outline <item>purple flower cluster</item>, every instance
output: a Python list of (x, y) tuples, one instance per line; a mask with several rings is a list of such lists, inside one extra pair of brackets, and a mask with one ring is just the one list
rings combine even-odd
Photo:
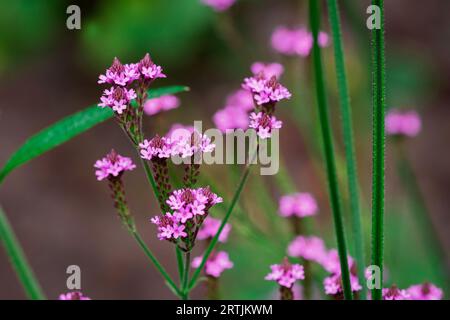
[(318, 210), (318, 206), (316, 201), (314, 197), (309, 193), (293, 193), (295, 194), (286, 195), (281, 197), (279, 203), (279, 212), (281, 216), (285, 217), (296, 216), (300, 218), (316, 215)]
[(112, 149), (111, 152), (103, 158), (95, 162), (94, 166), (97, 170), (95, 172), (98, 181), (100, 181), (109, 178), (118, 177), (125, 171), (130, 171), (136, 168), (135, 164), (134, 164), (130, 158), (122, 156), (118, 154)]
[[(203, 224), (200, 229), (197, 236), (197, 239), (202, 240), (208, 239), (209, 238), (213, 238), (218, 231), (221, 224), (221, 220), (220, 219), (216, 219), (208, 216), (203, 223)], [(226, 223), (218, 239), (220, 242), (225, 243), (231, 230), (231, 225), (228, 223)]]
[(290, 264), (286, 258), (282, 264), (277, 264), (271, 265), (271, 271), (265, 278), (265, 280), (275, 281), (281, 286), (288, 288), (292, 288), (293, 284), (298, 280), (302, 280), (305, 278), (304, 269), (302, 265), (296, 264)]
[(201, 0), (203, 4), (209, 6), (214, 9), (214, 10), (219, 12), (224, 11), (231, 7), (235, 2), (237, 0)]
[(132, 89), (127, 90), (126, 88), (120, 87), (111, 87), (109, 90), (105, 88), (103, 95), (101, 98), (101, 102), (97, 105), (103, 108), (108, 107), (112, 109), (118, 114), (122, 114), (132, 100), (137, 98), (136, 92)]
[(441, 300), (443, 297), (443, 290), (437, 287), (431, 283), (427, 282), (428, 283), (414, 285), (410, 286), (407, 290), (407, 294), (408, 293), (411, 300)]
[[(312, 33), (301, 27), (299, 28), (290, 28), (283, 26), (278, 26), (274, 31), (271, 38), (271, 44), (274, 50), (282, 54), (287, 55), (296, 55), (301, 57), (305, 57), (309, 55), (313, 46), (313, 37)], [(318, 42), (321, 47), (327, 46), (329, 42), (329, 36), (324, 32), (320, 32), (318, 36)]]
[(383, 300), (411, 300), (410, 295), (407, 290), (401, 289), (400, 290), (397, 286), (393, 285), (392, 287), (383, 289), (382, 292)]
[[(205, 265), (205, 271), (206, 275), (216, 278), (220, 277), (223, 271), (233, 268), (234, 264), (229, 258), (228, 252), (223, 251), (219, 251), (211, 254), (208, 259)], [(203, 256), (199, 256), (194, 258), (191, 264), (192, 268), (197, 268), (200, 266)]]
[(284, 99), (289, 99), (291, 96), (291, 94), (286, 87), (278, 83), (277, 79), (273, 74), (270, 78), (263, 73), (260, 73), (255, 76), (249, 77), (244, 79), (243, 88), (252, 92), (254, 100), (256, 101), (257, 105), (274, 104)]
[(265, 75), (265, 77), (270, 78), (273, 76), (279, 79), (284, 72), (284, 68), (281, 64), (277, 63), (270, 63), (256, 62), (251, 65), (251, 72), (255, 75), (261, 74), (261, 73)]
[(297, 236), (289, 245), (287, 251), (289, 256), (294, 257), (298, 257), (321, 264), (327, 256), (327, 250), (324, 242), (321, 238), (314, 236)]
[(89, 297), (85, 296), (79, 291), (72, 291), (74, 292), (70, 292), (63, 294), (62, 293), (59, 297), (59, 300), (91, 300)]
[(265, 139), (271, 137), (272, 129), (280, 129), (282, 126), (282, 121), (278, 121), (276, 117), (271, 115), (264, 112), (257, 112), (259, 113), (252, 112), (250, 115), (250, 121), (249, 128), (255, 129), (258, 135), (261, 139)]
[(413, 111), (406, 111), (392, 110), (386, 115), (385, 122), (385, 129), (387, 134), (392, 135), (401, 135), (405, 136), (412, 137), (416, 136), (420, 131), (422, 126), (420, 117), (417, 112)]
[(144, 110), (145, 114), (151, 116), (163, 111), (166, 111), (174, 109), (179, 107), (180, 103), (180, 102), (179, 98), (173, 95), (167, 95), (156, 98), (148, 99), (144, 104)]

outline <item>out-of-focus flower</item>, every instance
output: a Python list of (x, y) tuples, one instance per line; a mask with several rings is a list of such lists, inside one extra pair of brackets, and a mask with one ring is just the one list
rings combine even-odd
[[(219, 229), (220, 226), (222, 221), (220, 219), (216, 219), (208, 216), (204, 221), (197, 235), (197, 239), (202, 240), (210, 238), (213, 238)], [(229, 233), (231, 230), (231, 225), (228, 223), (226, 223), (218, 239), (221, 242), (226, 242), (228, 238)]]
[(412, 137), (416, 136), (420, 131), (422, 126), (420, 117), (418, 113), (414, 111), (409, 111), (391, 110), (386, 116), (385, 121), (385, 125), (386, 133), (390, 135), (403, 135), (407, 136)]
[(255, 129), (258, 135), (261, 139), (265, 139), (271, 137), (272, 129), (280, 129), (282, 126), (282, 121), (277, 120), (276, 117), (263, 112), (255, 113), (254, 112), (250, 114), (250, 122), (249, 127)]
[(102, 101), (97, 105), (102, 108), (109, 107), (114, 110), (118, 114), (122, 114), (129, 104), (131, 100), (136, 99), (137, 95), (133, 89), (126, 90), (128, 89), (122, 87), (116, 86), (109, 89), (105, 89), (100, 99)]
[[(342, 279), (341, 274), (332, 274), (324, 279), (324, 282), (323, 282), (325, 293), (329, 295), (338, 296), (342, 294), (343, 292)], [(354, 292), (361, 290), (362, 288), (360, 284), (356, 275), (350, 274), (350, 278), (351, 290)]]
[(136, 168), (135, 164), (132, 162), (131, 158), (125, 157), (118, 154), (112, 149), (111, 152), (101, 159), (96, 161), (94, 165), (96, 169), (95, 173), (99, 181), (106, 179), (106, 178), (117, 177), (125, 171), (130, 171)]
[[(313, 44), (313, 37), (311, 33), (304, 28), (290, 28), (283, 26), (278, 26), (274, 31), (271, 38), (271, 43), (273, 48), (278, 52), (285, 55), (297, 55), (302, 57), (306, 57), (310, 54)], [(319, 46), (324, 47), (329, 44), (329, 38), (326, 33), (321, 31), (318, 36), (318, 40)]]
[(409, 295), (411, 300), (441, 300), (443, 297), (443, 290), (435, 286), (434, 284), (430, 283), (424, 283), (422, 284), (412, 285), (406, 290)]
[(309, 193), (297, 193), (293, 194), (287, 195), (281, 197), (279, 203), (279, 212), (281, 216), (285, 217), (296, 216), (300, 218), (310, 216), (316, 215), (318, 210), (318, 206), (316, 201), (314, 197)]
[(64, 294), (60, 294), (59, 299), (60, 300), (91, 300), (89, 297), (85, 296), (79, 291), (72, 291), (74, 292), (69, 292)]
[(321, 238), (314, 236), (298, 236), (289, 244), (287, 252), (289, 256), (294, 257), (298, 257), (315, 262), (320, 263), (327, 257), (327, 250), (325, 246), (324, 242)]
[[(219, 252), (211, 254), (206, 262), (205, 267), (205, 271), (206, 275), (211, 276), (217, 278), (221, 275), (224, 270), (233, 268), (233, 262), (229, 258), (228, 252), (223, 251), (219, 251)], [(200, 266), (203, 256), (193, 258), (191, 265), (193, 268), (197, 268)]]
[[(330, 250), (329, 250), (326, 256), (321, 262), (320, 264), (322, 265), (325, 270), (331, 273), (340, 273), (341, 271), (340, 260), (338, 251), (336, 249), (332, 249)], [(354, 259), (349, 255), (348, 255), (347, 259), (349, 267), (351, 268), (351, 267), (354, 263)]]
[(213, 117), (213, 121), (216, 127), (223, 132), (229, 129), (244, 129), (248, 128), (249, 124), (249, 117), (246, 111), (235, 107), (230, 106), (219, 110), (215, 113)]
[(259, 75), (257, 74), (263, 73), (266, 78), (270, 78), (274, 76), (278, 79), (282, 75), (284, 71), (284, 67), (281, 64), (277, 63), (268, 63), (266, 64), (262, 62), (256, 62), (251, 65), (251, 72), (255, 75)]
[(180, 103), (180, 102), (179, 98), (173, 95), (166, 95), (156, 98), (149, 99), (145, 102), (144, 107), (144, 111), (148, 116), (154, 115), (162, 111), (166, 111), (174, 109), (179, 107)]
[(203, 4), (209, 6), (214, 9), (214, 10), (219, 12), (224, 11), (231, 7), (235, 2), (237, 0), (201, 0)]
[(394, 285), (390, 288), (386, 288), (382, 290), (383, 298), (383, 300), (407, 300), (411, 299), (409, 294), (406, 290), (400, 289), (396, 286)]
[(239, 89), (229, 95), (226, 100), (226, 107), (224, 108), (235, 108), (240, 109), (243, 111), (248, 112), (254, 109), (254, 103), (252, 93), (247, 90), (241, 89)]
[(271, 271), (265, 278), (265, 280), (275, 281), (281, 286), (288, 288), (292, 288), (292, 285), (298, 280), (302, 280), (305, 278), (303, 266), (298, 264), (290, 264), (286, 258), (282, 264), (277, 264), (271, 265)]

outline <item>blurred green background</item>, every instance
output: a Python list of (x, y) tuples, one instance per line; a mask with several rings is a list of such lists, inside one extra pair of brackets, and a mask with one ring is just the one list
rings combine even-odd
[[(188, 124), (200, 119), (204, 121), (204, 127), (212, 126), (211, 116), (223, 106), (227, 94), (239, 87), (243, 77), (250, 73), (249, 66), (254, 61), (281, 62), (287, 70), (282, 80), (294, 94), (295, 99), (280, 106), (280, 117), (285, 123), (281, 137), (282, 157), (296, 190), (312, 192), (319, 200), (320, 214), (314, 221), (317, 235), (325, 238), (329, 247), (335, 247), (319, 140), (315, 127), (317, 120), (310, 71), (310, 59), (288, 58), (277, 55), (270, 47), (270, 35), (277, 25), (307, 25), (307, 0), (239, 0), (230, 10), (219, 14), (195, 0), (101, 1), (78, 1), (81, 11), (81, 30), (68, 30), (66, 8), (73, 2), (53, 0), (0, 0), (0, 165), (30, 135), (64, 116), (97, 102), (102, 90), (97, 84), (97, 78), (117, 55), (123, 62), (137, 61), (148, 51), (156, 63), (162, 65), (168, 77), (157, 82), (156, 86), (180, 84), (191, 86), (191, 92), (181, 94), (181, 108), (146, 119), (147, 135), (166, 132), (173, 122)], [(388, 107), (417, 109), (423, 120), (423, 129), (420, 135), (402, 143), (406, 157), (399, 157), (398, 142), (387, 138), (386, 283), (406, 287), (426, 280), (445, 288), (450, 246), (449, 228), (450, 152), (447, 147), (450, 93), (450, 22), (446, 16), (450, 9), (448, 0), (429, 0), (426, 5), (417, 1), (397, 0), (386, 2), (387, 80)], [(94, 299), (153, 299), (174, 297), (122, 228), (112, 208), (106, 186), (95, 181), (92, 164), (113, 147), (123, 154), (132, 155), (132, 150), (116, 125), (109, 121), (25, 166), (10, 176), (0, 188), (0, 202), (9, 216), (47, 295), (53, 299), (66, 290), (66, 266), (77, 263), (82, 269), (82, 292)], [(229, 243), (221, 246), (230, 252), (235, 268), (225, 272), (221, 281), (223, 298), (271, 298), (276, 287), (263, 279), (271, 264), (279, 262), (285, 254), (285, 246), (292, 238), (287, 222), (276, 215), (278, 198), (284, 192), (277, 187), (276, 177), (265, 177), (262, 191), (260, 177), (252, 176), (238, 211), (232, 218), (233, 229)], [(352, 99), (367, 248), (366, 255), (369, 259), (371, 169), (371, 120), (369, 34), (365, 25), (367, 1), (347, 0), (341, 2), (347, 68)], [(136, 169), (125, 181), (130, 204), (144, 237), (174, 276), (177, 272), (172, 244), (157, 241), (149, 217), (158, 211), (143, 175)], [(327, 47), (324, 54), (330, 104), (336, 136), (338, 152), (343, 153), (338, 108), (332, 47)], [(22, 299), (24, 295), (4, 254), (0, 248), (0, 299)], [(234, 190), (234, 179), (229, 177), (230, 167), (205, 167), (204, 173), (228, 203)], [(418, 190), (408, 189), (414, 182), (401, 177), (398, 169), (406, 158), (417, 180)], [(431, 235), (424, 233), (423, 213), (430, 217), (434, 229)], [(202, 298), (205, 290), (200, 285), (193, 297)], [(329, 32), (325, 9), (322, 29)], [(345, 179), (341, 179), (343, 193), (346, 198)], [(344, 178), (345, 166), (341, 162), (340, 172)], [(220, 209), (212, 215), (220, 216)]]

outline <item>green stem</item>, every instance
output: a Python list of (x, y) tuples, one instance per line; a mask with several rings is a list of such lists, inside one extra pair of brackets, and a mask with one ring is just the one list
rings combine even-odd
[(227, 211), (225, 216), (222, 221), (220, 226), (214, 237), (212, 239), (203, 256), (201, 263), (194, 273), (189, 283), (188, 290), (192, 289), (195, 285), (197, 280), (207, 261), (214, 248), (218, 241), (218, 239), (230, 216), (234, 208), (240, 197), (240, 195), (247, 180), (250, 172), (250, 166), (257, 154), (256, 150), (251, 161), (247, 164), (245, 169), (241, 177), (241, 179), (233, 197), (230, 206)]
[(191, 253), (190, 252), (186, 252), (185, 256), (185, 260), (183, 276), (182, 289), (182, 299), (184, 300), (188, 300), (189, 298), (188, 280), (189, 280), (190, 261), (190, 257)]
[[(373, 142), (372, 203), (372, 265), (378, 266), (380, 271), (381, 283), (383, 278), (383, 252), (384, 230), (384, 206), (385, 174), (384, 170), (385, 162), (385, 130), (384, 126), (385, 112), (385, 67), (384, 44), (384, 0), (373, 0), (372, 4), (379, 7), (381, 15), (380, 29), (374, 28), (372, 31), (372, 67), (373, 123)], [(382, 287), (372, 289), (372, 300), (382, 300)]]
[(317, 42), (320, 24), (320, 9), (318, 0), (310, 0), (309, 4), (310, 24), (314, 39), (313, 52), (313, 61), (317, 99), (321, 127), (321, 131), (324, 147), (324, 152), (330, 197), (331, 207), (332, 209), (340, 261), (344, 295), (345, 299), (352, 299), (352, 294), (350, 282), (350, 277), (347, 258), (347, 252), (344, 228), (337, 177), (332, 132), (329, 118), (327, 102), (325, 90), (324, 76), (320, 48)]
[(147, 177), (147, 179), (152, 188), (154, 194), (157, 200), (159, 205), (161, 206), (161, 201), (160, 196), (157, 185), (152, 172), (148, 164), (145, 160), (141, 158), (141, 161), (145, 172)]
[(342, 126), (344, 139), (347, 175), (352, 222), (354, 243), (358, 277), (359, 281), (362, 285), (361, 296), (362, 301), (366, 299), (366, 291), (364, 271), (365, 270), (364, 247), (364, 240), (362, 232), (362, 226), (360, 214), (360, 209), (358, 185), (357, 170), (353, 133), (352, 114), (346, 76), (340, 21), (338, 4), (336, 0), (327, 0), (328, 10), (333, 39), (335, 63), (337, 80), (341, 111)]
[(35, 300), (42, 300), (46, 299), (34, 274), (26, 258), (23, 250), (3, 210), (0, 205), (0, 238), (5, 248), (7, 255), (9, 256), (10, 262), (14, 269), (21, 283), (28, 298)]
[(180, 287), (181, 286), (183, 278), (183, 271), (184, 269), (182, 252), (181, 250), (177, 245), (176, 248), (176, 252), (178, 271), (180, 283)]
[(170, 276), (151, 251), (145, 243), (138, 232), (136, 231), (131, 233), (133, 237), (144, 252), (146, 255), (151, 261), (166, 281), (166, 283), (173, 292), (175, 292), (181, 298), (182, 294)]

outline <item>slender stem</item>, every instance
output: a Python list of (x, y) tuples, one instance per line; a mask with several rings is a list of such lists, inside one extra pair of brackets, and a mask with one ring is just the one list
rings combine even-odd
[(250, 172), (250, 166), (257, 154), (256, 150), (251, 161), (247, 164), (237, 188), (231, 202), (230, 206), (227, 211), (225, 216), (221, 223), (219, 228), (215, 235), (212, 239), (203, 256), (201, 263), (194, 273), (189, 283), (188, 290), (192, 289), (195, 285), (197, 280), (207, 261), (214, 248), (217, 243), (218, 239), (228, 220), (235, 206), (239, 199), (240, 195), (247, 180)]
[(131, 233), (133, 237), (147, 256), (155, 266), (156, 268), (160, 273), (166, 281), (166, 283), (170, 288), (173, 292), (175, 292), (181, 298), (182, 294), (170, 276), (151, 251), (146, 244), (137, 231)]
[(181, 286), (183, 278), (183, 273), (184, 269), (182, 252), (181, 250), (177, 245), (176, 248), (176, 252), (178, 271), (180, 283), (180, 287)]
[[(385, 130), (384, 126), (385, 110), (385, 67), (384, 44), (384, 0), (373, 0), (372, 3), (380, 8), (380, 29), (374, 28), (372, 31), (372, 74), (373, 116), (373, 145), (372, 200), (372, 265), (378, 266), (380, 271), (381, 283), (383, 278), (383, 252), (384, 230), (384, 196), (385, 174), (384, 170), (385, 162)], [(372, 289), (372, 300), (382, 300), (382, 287)]]
[(332, 209), (340, 261), (343, 287), (345, 299), (352, 299), (352, 295), (347, 257), (347, 252), (344, 228), (337, 176), (334, 152), (332, 132), (329, 118), (327, 102), (325, 91), (324, 76), (320, 48), (317, 41), (320, 23), (320, 14), (319, 1), (315, 0), (310, 0), (309, 4), (310, 6), (310, 24), (314, 39), (313, 52), (313, 61), (317, 99), (321, 127), (321, 131), (324, 147), (324, 152), (330, 197), (331, 207)]
[(159, 204), (161, 205), (161, 201), (160, 196), (157, 185), (152, 172), (147, 162), (143, 159), (141, 159), (142, 164), (147, 177), (147, 179), (152, 188), (154, 194)]
[(189, 294), (188, 283), (189, 279), (190, 261), (190, 256), (191, 254), (189, 250), (185, 255), (185, 260), (183, 276), (182, 289), (182, 299), (184, 300), (188, 300), (189, 298)]
[(328, 12), (332, 32), (336, 72), (341, 111), (342, 126), (344, 139), (348, 186), (352, 221), (354, 248), (355, 246), (355, 255), (359, 282), (362, 284), (361, 297), (362, 301), (366, 299), (366, 291), (364, 272), (365, 267), (364, 250), (364, 240), (362, 232), (362, 226), (360, 214), (360, 208), (358, 184), (356, 159), (355, 158), (355, 150), (353, 134), (352, 113), (347, 83), (340, 22), (339, 10), (337, 0), (328, 0)]
[(9, 257), (11, 265), (13, 266), (26, 294), (29, 299), (38, 300), (42, 300), (46, 299), (34, 274), (27, 260), (23, 250), (3, 210), (0, 205), (0, 238), (5, 248), (6, 252)]

